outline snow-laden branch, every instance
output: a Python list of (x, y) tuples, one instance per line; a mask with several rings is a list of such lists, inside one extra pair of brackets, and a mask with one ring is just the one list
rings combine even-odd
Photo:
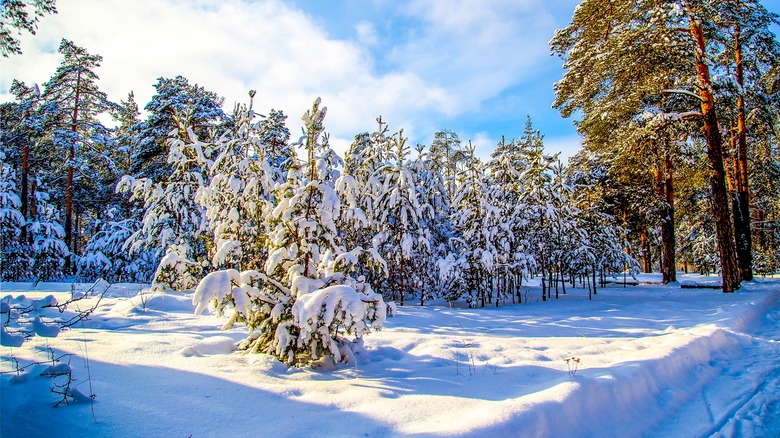
[(681, 94), (689, 96), (694, 98), (703, 103), (703, 99), (699, 96), (694, 93), (687, 90), (681, 89), (665, 89), (661, 92), (667, 94)]

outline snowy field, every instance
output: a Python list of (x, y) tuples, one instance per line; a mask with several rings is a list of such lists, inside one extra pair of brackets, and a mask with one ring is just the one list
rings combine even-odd
[[(559, 299), (541, 303), (539, 287), (526, 287), (529, 303), (482, 309), (451, 308), (441, 305), (402, 307), (382, 331), (365, 337), (367, 353), (358, 366), (324, 370), (286, 368), (270, 356), (235, 353), (233, 344), (246, 336), (242, 329), (220, 332), (223, 320), (210, 316), (194, 317), (191, 294), (139, 295), (140, 285), (113, 285), (90, 320), (53, 338), (34, 337), (19, 348), (1, 347), (1, 437), (87, 437), (396, 436), (407, 435), (440, 436), (715, 436), (776, 437), (780, 434), (780, 279), (758, 279), (733, 295), (714, 290), (679, 287), (714, 284), (712, 278), (683, 275), (676, 286), (653, 285), (658, 276), (640, 276), (640, 286), (611, 285), (589, 301), (584, 289), (570, 290)], [(15, 376), (15, 366), (48, 359), (50, 349), (72, 367), (77, 390), (96, 399), (53, 408), (59, 397), (50, 390), (56, 379), (39, 376), (45, 365), (28, 366), (21, 378)], [(2, 284), (2, 296), (41, 298), (53, 292), (61, 302), (71, 295), (70, 284)], [(90, 285), (77, 285), (78, 292)]]

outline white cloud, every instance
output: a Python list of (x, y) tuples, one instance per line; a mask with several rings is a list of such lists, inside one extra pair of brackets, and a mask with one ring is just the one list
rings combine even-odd
[[(0, 102), (12, 99), (7, 93), (13, 78), (28, 82), (44, 83), (51, 76), (62, 58), (56, 51), (60, 39), (64, 37), (104, 58), (98, 73), (101, 78), (100, 86), (115, 101), (123, 100), (132, 89), (141, 107), (150, 100), (158, 77), (181, 75), (225, 97), (227, 110), (237, 101), (246, 102), (248, 89), (258, 90), (257, 107), (282, 109), (288, 115), (291, 129), (297, 136), (300, 124), (299, 118), (316, 96), (321, 96), (325, 105), (330, 107), (325, 127), (337, 138), (349, 139), (359, 131), (375, 129), (374, 118), (382, 113), (397, 126), (404, 124), (416, 125), (414, 113), (427, 112), (450, 106), (445, 90), (427, 84), (415, 74), (399, 71), (377, 76), (371, 72), (371, 61), (357, 43), (332, 39), (306, 15), (275, 0), (254, 2), (235, 0), (193, 2), (170, 0), (144, 3), (121, 0), (72, 0), (58, 3), (59, 14), (43, 18), (37, 37), (25, 36), (22, 40), (24, 55), (2, 60), (2, 75), (0, 79)], [(362, 25), (363, 43), (370, 43), (372, 37), (370, 24)]]
[[(329, 109), (325, 124), (333, 142), (341, 152), (357, 133), (376, 129), (375, 116), (382, 115), (393, 131), (402, 128), (412, 144), (444, 127), (439, 124), (458, 115), (480, 111), (480, 106), (536, 71), (534, 66), (546, 59), (551, 20), (542, 0), (447, 1), (413, 0), (403, 3), (375, 1), (378, 16), (358, 18), (353, 25), (356, 38), (345, 40), (333, 39), (317, 20), (279, 0), (161, 0), (140, 2), (123, 0), (71, 0), (58, 2), (59, 14), (42, 18), (38, 35), (22, 37), (24, 55), (0, 60), (0, 101), (11, 100), (7, 92), (12, 79), (42, 83), (50, 77), (61, 60), (56, 48), (63, 37), (104, 58), (99, 73), (102, 87), (113, 101), (123, 100), (132, 89), (141, 107), (150, 100), (158, 77), (183, 76), (225, 97), (227, 111), (236, 102), (246, 102), (249, 88), (259, 91), (254, 103), (259, 110), (274, 108), (284, 110), (294, 137), (300, 132), (300, 116), (318, 95)], [(495, 137), (484, 147), (493, 148)]]
[(399, 65), (404, 65), (426, 79), (445, 87), (458, 97), (458, 111), (479, 108), (481, 103), (520, 83), (539, 72), (539, 65), (547, 62), (549, 55), (547, 43), (551, 37), (554, 26), (553, 18), (548, 11), (549, 5), (541, 0), (489, 0), (476, 2), (469, 0), (444, 1), (434, 0), (413, 0), (400, 11), (421, 22), (420, 26), (413, 27), (414, 31), (406, 44), (395, 47), (389, 58)]
[(372, 22), (366, 21), (362, 21), (355, 25), (355, 29), (358, 41), (364, 46), (376, 46), (379, 42), (379, 38), (376, 29)]

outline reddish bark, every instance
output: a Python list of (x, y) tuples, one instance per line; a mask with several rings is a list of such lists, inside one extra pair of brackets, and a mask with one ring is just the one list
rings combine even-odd
[[(747, 135), (745, 116), (745, 105), (743, 93), (744, 81), (744, 72), (742, 60), (742, 47), (740, 37), (741, 28), (738, 21), (735, 25), (735, 47), (736, 81), (740, 89), (737, 102), (738, 115), (737, 132), (737, 150), (735, 167), (736, 185), (736, 207), (734, 211), (735, 233), (737, 254), (741, 276), (743, 280), (752, 281), (753, 277), (752, 266), (752, 242), (750, 216), (750, 202), (748, 178)], [(735, 0), (737, 9), (740, 7), (740, 0)]]
[(730, 215), (728, 196), (725, 179), (726, 175), (724, 166), (722, 138), (719, 129), (710, 76), (709, 68), (704, 57), (706, 45), (701, 22), (691, 18), (690, 23), (690, 32), (696, 45), (695, 50), (695, 58), (699, 87), (699, 92), (704, 135), (707, 147), (707, 156), (710, 169), (710, 185), (712, 193), (713, 215), (715, 223), (717, 243), (720, 257), (723, 292), (733, 292), (740, 287), (740, 283), (736, 260), (735, 243)]

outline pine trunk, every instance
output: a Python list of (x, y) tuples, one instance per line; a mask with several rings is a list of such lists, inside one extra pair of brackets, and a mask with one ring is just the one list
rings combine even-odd
[(29, 171), (29, 144), (25, 141), (22, 146), (21, 167), (21, 212), (25, 220), (25, 226), (23, 226), (21, 235), (20, 236), (20, 241), (22, 245), (32, 243), (32, 235), (28, 230), (27, 222), (31, 219), (29, 204), (29, 194), (28, 187), (29, 183), (28, 179)]
[[(66, 275), (71, 274), (74, 261), (73, 256), (75, 252), (73, 233), (73, 192), (74, 172), (75, 150), (75, 144), (71, 144), (69, 148), (69, 158), (68, 162), (65, 195), (65, 243), (71, 253), (67, 256), (64, 271)], [(74, 134), (74, 138), (78, 138), (78, 121), (80, 98), (80, 94), (81, 72), (79, 71), (76, 82), (75, 93), (75, 98), (72, 116), (72, 130)]]
[(662, 281), (664, 285), (676, 281), (676, 262), (675, 257), (676, 247), (674, 227), (674, 194), (671, 159), (669, 147), (668, 138), (664, 140), (663, 150), (655, 149), (656, 157), (656, 167), (655, 174), (657, 195), (662, 199), (660, 210), (661, 246), (661, 265)]
[(722, 138), (719, 130), (708, 64), (704, 58), (705, 54), (705, 47), (704, 36), (701, 21), (690, 19), (690, 32), (696, 43), (696, 62), (700, 92), (702, 118), (708, 158), (710, 175), (710, 184), (712, 193), (713, 215), (715, 223), (717, 243), (720, 257), (723, 292), (733, 292), (739, 288), (739, 282), (732, 224), (730, 216), (728, 194), (725, 183), (725, 170), (724, 166)]
[[(737, 254), (741, 276), (743, 280), (752, 281), (753, 277), (752, 266), (752, 242), (750, 216), (750, 201), (748, 179), (748, 166), (744, 93), (744, 74), (742, 62), (742, 50), (740, 36), (740, 26), (738, 22), (735, 26), (735, 47), (736, 81), (740, 89), (737, 102), (738, 115), (737, 132), (737, 150), (735, 167), (737, 196), (737, 204), (734, 213), (734, 222)], [(740, 0), (736, 0), (736, 7), (740, 8)]]
[(676, 281), (676, 249), (675, 226), (674, 191), (671, 154), (667, 143), (664, 160), (665, 171), (664, 188), (665, 199), (662, 223), (662, 239), (664, 242), (663, 248), (664, 266), (663, 278), (665, 284)]
[(642, 249), (643, 269), (643, 273), (652, 273), (652, 264), (650, 243), (647, 234), (647, 228), (643, 225), (641, 228), (641, 245)]

